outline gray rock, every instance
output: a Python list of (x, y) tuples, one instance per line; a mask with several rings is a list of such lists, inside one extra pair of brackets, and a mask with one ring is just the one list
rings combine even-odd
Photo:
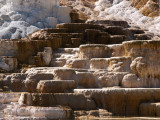
[(55, 26), (58, 22), (57, 18), (53, 17), (49, 17), (45, 19), (45, 22), (52, 28), (57, 27)]
[(33, 16), (37, 18), (38, 19), (40, 19), (44, 21), (44, 20), (47, 16), (47, 12), (46, 14), (41, 14), (43, 13), (39, 10), (40, 11), (36, 10), (33, 10), (29, 13), (31, 13), (30, 16)]
[(0, 38), (3, 39), (10, 39), (12, 34), (11, 32), (7, 32), (6, 30), (0, 33)]
[(6, 0), (0, 0), (0, 4), (5, 4), (6, 2)]
[(27, 34), (28, 35), (29, 35), (34, 32), (39, 30), (40, 29), (34, 26), (29, 26), (31, 27), (27, 27), (27, 32), (26, 30)]
[(18, 30), (13, 34), (12, 35), (11, 39), (18, 39), (22, 38), (22, 33)]
[(2, 25), (2, 27), (8, 27), (10, 24), (10, 22), (4, 22)]
[(12, 15), (19, 14), (17, 12), (13, 11), (12, 11), (7, 14), (11, 17)]
[(38, 13), (39, 15), (38, 11), (34, 10), (33, 10), (29, 13), (31, 13), (30, 16), (38, 17)]
[(12, 21), (11, 24), (12, 22), (11, 26), (17, 26), (17, 28), (20, 27), (29, 27), (30, 25), (30, 24), (24, 21)]
[(24, 20), (26, 20), (28, 16), (28, 14), (23, 12), (22, 14), (21, 12), (21, 18)]
[(1, 15), (1, 19), (5, 21), (11, 21), (10, 17), (7, 15)]
[(21, 14), (16, 14), (12, 16), (11, 15), (11, 20), (16, 21), (20, 20), (21, 18)]
[(2, 26), (4, 22), (4, 20), (0, 19), (0, 26)]
[(33, 24), (37, 22), (35, 21), (37, 21), (35, 17), (31, 16), (27, 18), (26, 21), (27, 22), (32, 25)]
[(13, 39), (25, 37), (25, 36), (27, 33), (28, 30), (28, 33), (31, 32), (35, 31), (39, 28), (32, 26), (30, 26), (27, 22), (23, 21), (12, 21), (11, 23), (5, 22), (0, 29), (0, 39)]
[(15, 27), (11, 27), (7, 30), (10, 31), (11, 33), (15, 33), (17, 28)]
[(42, 22), (38, 22), (34, 25), (37, 26), (39, 28), (44, 28), (44, 24)]
[(44, 22), (44, 28), (48, 28), (50, 26), (48, 24)]
[[(45, 4), (42, 2), (37, 2), (37, 0), (33, 1), (28, 0), (30, 1), (25, 0), (25, 1), (18, 0), (13, 2), (13, 3), (8, 0), (0, 0), (0, 39), (4, 38), (5, 36), (7, 39), (11, 38), (15, 38), (26, 37), (24, 36), (30, 34), (33, 32), (43, 28), (47, 28), (56, 27), (58, 16), (57, 17), (57, 12), (61, 10), (63, 13), (63, 10), (66, 11), (66, 9), (62, 7), (58, 7), (60, 6), (54, 2), (50, 2)], [(50, 5), (50, 4), (54, 4), (53, 7), (53, 9)], [(17, 31), (18, 28), (22, 32)], [(45, 21), (46, 17), (48, 19)], [(8, 32), (10, 33), (5, 33)], [(51, 0), (47, 0), (49, 1)]]

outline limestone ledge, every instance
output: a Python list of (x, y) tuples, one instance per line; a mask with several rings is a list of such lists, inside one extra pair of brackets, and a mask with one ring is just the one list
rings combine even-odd
[(18, 102), (18, 101), (20, 97), (21, 93), (0, 93), (0, 103), (3, 104), (9, 103), (12, 102)]
[[(90, 112), (94, 112), (98, 108), (102, 109), (106, 109), (106, 113), (103, 115), (124, 116), (135, 116), (139, 115), (144, 116), (142, 115), (154, 116), (155, 112), (159, 113), (158, 105), (159, 105), (160, 98), (159, 96), (160, 92), (160, 88), (105, 88), (101, 89), (74, 89), (74, 93), (53, 93), (55, 94), (49, 93), (6, 93), (0, 94), (1, 95), (8, 98), (7, 102), (2, 102), (1, 100), (1, 103), (9, 103), (3, 107), (4, 111), (4, 114), (9, 117), (8, 115), (12, 115), (12, 116), (21, 118), (26, 117), (45, 118), (45, 117), (54, 119), (59, 118), (57, 119), (62, 119), (71, 118), (72, 114), (72, 110), (84, 110), (88, 111), (89, 110), (94, 110)], [(158, 107), (153, 111), (149, 113), (148, 112), (154, 107)], [(57, 107), (48, 107), (52, 105), (53, 106), (60, 105)], [(69, 106), (67, 107), (62, 107), (64, 106)], [(156, 115), (159, 116), (159, 114)]]
[(141, 103), (153, 101), (155, 102), (160, 100), (159, 93), (160, 95), (160, 89), (158, 88), (108, 88), (104, 89), (76, 89), (73, 91), (77, 94), (83, 93), (85, 96), (90, 96), (96, 103), (99, 108), (105, 108), (109, 111), (113, 113), (115, 114), (113, 115), (123, 115), (128, 116), (126, 115), (135, 116), (139, 115), (139, 106)]
[(69, 106), (71, 109), (76, 110), (87, 110), (96, 109), (96, 105), (94, 101), (93, 100), (89, 98), (84, 96), (83, 94), (67, 93), (23, 93), (20, 98), (18, 102), (19, 102), (20, 105), (22, 105), (24, 104), (28, 106), (41, 106), (45, 107), (54, 106), (60, 105), (61, 106)]
[(17, 103), (13, 103), (9, 105), (4, 109), (4, 113), (6, 117), (4, 118), (13, 119), (9, 117), (11, 116), (16, 119), (16, 118), (23, 119), (28, 118), (29, 120), (34, 118), (46, 120), (49, 119), (70, 119), (72, 116), (72, 110), (68, 107), (43, 107), (27, 106), (24, 105), (22, 106)]

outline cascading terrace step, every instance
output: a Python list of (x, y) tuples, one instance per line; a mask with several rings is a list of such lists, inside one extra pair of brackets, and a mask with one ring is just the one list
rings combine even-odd
[(57, 107), (38, 107), (32, 106), (20, 105), (17, 103), (11, 103), (10, 105), (6, 106), (6, 108), (4, 110), (4, 114), (6, 119), (13, 119), (14, 117), (14, 120), (21, 119), (19, 120), (25, 119), (23, 120), (27, 119), (42, 120), (63, 119), (71, 119), (72, 117), (72, 110), (68, 107), (61, 106)]
[(135, 39), (138, 40), (150, 40), (151, 39), (150, 35), (144, 34), (134, 34)]
[(112, 57), (108, 58), (92, 58), (90, 61), (91, 70), (92, 69), (105, 69), (109, 71), (118, 72), (130, 72), (130, 70), (131, 58), (129, 57)]
[(71, 55), (67, 53), (54, 53), (53, 56), (53, 58), (62, 58), (60, 57), (64, 58), (62, 57), (66, 55)]
[(144, 34), (144, 31), (141, 29), (133, 27), (131, 27), (127, 29), (129, 30), (134, 34)]
[(141, 103), (139, 107), (139, 114), (142, 116), (159, 117), (160, 117), (160, 102), (150, 102), (146, 103)]
[(89, 69), (90, 67), (90, 61), (86, 59), (80, 59), (76, 58), (78, 59), (71, 59), (67, 60), (65, 66), (64, 67), (72, 68), (85, 69)]
[(77, 52), (78, 52), (79, 48), (59, 48), (55, 51), (53, 52), (58, 53), (68, 53), (73, 54)]
[(69, 58), (73, 57), (74, 59), (74, 54), (64, 53), (54, 53), (52, 57), (55, 58)]
[(127, 39), (125, 35), (111, 35), (110, 37), (109, 44), (119, 44), (123, 42), (123, 41), (127, 41)]
[(94, 110), (96, 109), (96, 105), (94, 101), (95, 100), (90, 99), (90, 97), (86, 97), (86, 96), (82, 94), (68, 93), (22, 93), (19, 101), (19, 104), (24, 104), (28, 106), (36, 106), (47, 107), (54, 106), (52, 107), (57, 106), (68, 106), (73, 110)]
[(9, 103), (12, 102), (18, 102), (19, 98), (21, 94), (22, 93), (10, 92), (8, 93), (0, 93), (0, 103), (3, 104)]
[(8, 105), (9, 107), (11, 103), (14, 102), (18, 102), (18, 101), (20, 97), (21, 93), (9, 93), (11, 92), (7, 93), (8, 92), (4, 93), (5, 92), (2, 93), (1, 91), (0, 96), (0, 120), (8, 120), (10, 119), (5, 119), (5, 115), (4, 110)]
[(54, 67), (63, 67), (66, 63), (66, 59), (64, 58), (55, 58), (51, 60), (51, 66)]
[(40, 81), (37, 86), (37, 92), (42, 93), (60, 93), (67, 92), (71, 92), (71, 90), (76, 88), (76, 82), (73, 80), (40, 80)]
[[(79, 94), (83, 94), (86, 96), (90, 96), (90, 98), (94, 100), (98, 108), (101, 108), (106, 109), (110, 112), (114, 114), (114, 116), (147, 116), (147, 114), (152, 116), (156, 116), (156, 109), (159, 117), (159, 110), (160, 112), (159, 106), (160, 98), (159, 96), (160, 92), (160, 88), (106, 88), (104, 89), (76, 89), (75, 88), (74, 93)], [(154, 108), (156, 107), (157, 109)], [(151, 102), (152, 101), (154, 102)]]

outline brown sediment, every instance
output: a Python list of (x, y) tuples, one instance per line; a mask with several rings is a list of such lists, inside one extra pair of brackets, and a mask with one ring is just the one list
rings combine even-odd
[(159, 16), (160, 14), (160, 5), (159, 7), (160, 4), (158, 0), (133, 0), (132, 5), (134, 7), (140, 10), (142, 14), (144, 14), (145, 16), (154, 17), (152, 18)]

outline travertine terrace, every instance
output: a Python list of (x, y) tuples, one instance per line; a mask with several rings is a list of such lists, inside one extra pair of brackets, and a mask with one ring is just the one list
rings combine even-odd
[(1, 0), (0, 3), (0, 39), (17, 39), (25, 37), (34, 32), (40, 29), (57, 27), (56, 26), (56, 24), (61, 23), (67, 23), (71, 21), (69, 14), (70, 14), (71, 8), (64, 6), (60, 6), (59, 4), (59, 0), (14, 0)]
[[(5, 120), (53, 120), (62, 119), (66, 120), (75, 119), (97, 119), (104, 118), (113, 119), (118, 116), (118, 119), (123, 119), (123, 117), (137, 117), (135, 119), (159, 119), (160, 115), (160, 61), (160, 40), (155, 38), (154, 34), (138, 27), (131, 25), (126, 21), (122, 20), (90, 19), (86, 17), (82, 20), (80, 15), (81, 13), (73, 8), (64, 7), (68, 10), (71, 10), (69, 19), (71, 20), (71, 24), (67, 21), (60, 24), (56, 23), (54, 28), (47, 28), (35, 31), (26, 37), (17, 39), (1, 39), (0, 42), (0, 119)], [(46, 4), (50, 5), (47, 9), (52, 11), (52, 7), (58, 9), (59, 1), (57, 0), (48, 1), (41, 4), (42, 0), (39, 0), (40, 6), (45, 8)], [(13, 6), (19, 5), (22, 1), (17, 0), (16, 1)], [(31, 11), (29, 7), (25, 6), (24, 10), (28, 12)], [(11, 8), (17, 11), (23, 8), (15, 7)], [(55, 6), (48, 3), (53, 2)], [(70, 6), (66, 2), (65, 6)], [(55, 21), (50, 20), (51, 23)], [(62, 0), (61, 3), (65, 4)], [(67, 14), (67, 20), (69, 15)]]

